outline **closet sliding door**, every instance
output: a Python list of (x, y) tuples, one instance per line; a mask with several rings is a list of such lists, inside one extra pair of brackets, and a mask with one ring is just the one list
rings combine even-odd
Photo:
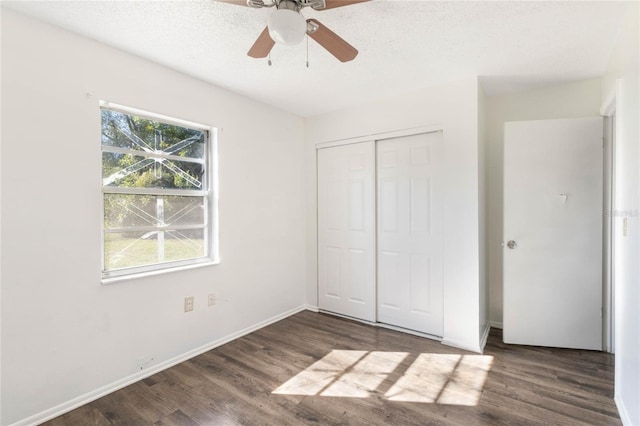
[(317, 151), (318, 187), (318, 300), (320, 309), (335, 313), (369, 321), (375, 321), (375, 300), (376, 293), (375, 274), (375, 147), (373, 141), (320, 149)]
[(442, 336), (443, 330), (443, 199), (440, 168), (442, 163), (442, 132), (434, 132), (377, 141), (377, 253), (378, 321), (384, 323), (436, 336)]
[(369, 321), (374, 321), (435, 336), (443, 336), (443, 204), (441, 165), (443, 161), (442, 132), (434, 132), (388, 139), (322, 148), (317, 151), (318, 169), (318, 302), (321, 310)]

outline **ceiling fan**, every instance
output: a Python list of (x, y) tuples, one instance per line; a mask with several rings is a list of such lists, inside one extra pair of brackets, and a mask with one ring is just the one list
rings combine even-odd
[(265, 2), (264, 0), (215, 0), (220, 2), (246, 6), (254, 8), (276, 7), (268, 19), (267, 26), (259, 36), (248, 52), (248, 56), (255, 58), (263, 58), (268, 56), (275, 43), (292, 46), (301, 42), (306, 34), (339, 60), (345, 62), (353, 60), (359, 54), (356, 49), (328, 28), (315, 19), (305, 19), (300, 12), (302, 8), (307, 7), (317, 10), (325, 10), (365, 2), (370, 0), (273, 0)]

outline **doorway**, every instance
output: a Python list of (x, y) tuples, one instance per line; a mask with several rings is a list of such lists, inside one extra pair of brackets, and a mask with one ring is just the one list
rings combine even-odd
[(604, 117), (604, 129), (603, 140), (604, 144), (603, 159), (603, 204), (604, 208), (603, 223), (603, 323), (603, 351), (615, 353), (615, 302), (615, 238), (615, 209), (616, 203), (615, 199), (616, 153), (615, 147), (616, 135), (616, 116), (615, 110), (609, 115)]

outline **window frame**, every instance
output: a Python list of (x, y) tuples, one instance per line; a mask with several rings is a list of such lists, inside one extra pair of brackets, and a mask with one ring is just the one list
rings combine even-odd
[[(100, 143), (101, 211), (101, 276), (103, 284), (152, 275), (210, 265), (219, 264), (218, 231), (218, 162), (217, 155), (218, 129), (214, 127), (108, 102), (100, 100)], [(105, 241), (107, 233), (115, 233), (119, 231), (156, 230), (161, 228), (149, 226), (107, 229), (105, 225), (105, 194), (157, 195), (170, 196), (184, 196), (203, 197), (205, 209), (203, 225), (182, 225), (179, 229), (203, 229), (205, 255), (202, 257), (106, 270)], [(205, 135), (205, 143), (202, 159), (187, 159), (188, 162), (203, 164), (204, 171), (202, 180), (204, 189), (175, 189), (112, 187), (104, 185), (102, 155), (106, 152), (136, 155), (148, 158), (165, 158), (170, 160), (185, 161), (185, 157), (168, 154), (144, 152), (129, 148), (111, 147), (102, 144), (102, 110), (113, 111), (157, 122), (203, 131)]]

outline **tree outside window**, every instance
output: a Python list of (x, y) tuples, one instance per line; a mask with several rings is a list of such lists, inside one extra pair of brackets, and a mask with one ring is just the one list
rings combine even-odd
[(212, 180), (208, 154), (211, 149), (210, 130), (202, 126), (177, 124), (141, 114), (134, 114), (126, 110), (103, 107), (101, 112), (102, 175), (104, 228), (103, 239), (103, 278), (214, 260), (210, 225), (211, 197), (210, 188)]

